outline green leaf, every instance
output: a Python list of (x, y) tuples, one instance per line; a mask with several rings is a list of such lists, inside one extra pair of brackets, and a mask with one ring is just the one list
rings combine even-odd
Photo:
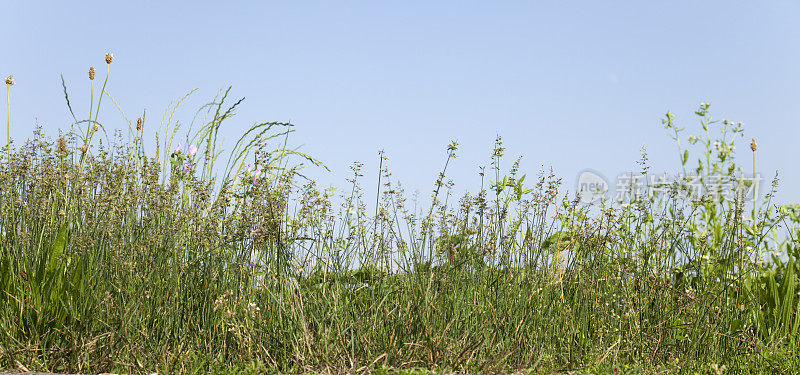
[(555, 233), (550, 236), (544, 241), (542, 245), (542, 249), (545, 250), (558, 243), (565, 240), (566, 237), (568, 236), (566, 232), (560, 231)]
[(54, 271), (61, 256), (64, 252), (66, 247), (69, 229), (67, 220), (60, 227), (51, 252), (48, 260), (46, 272), (49, 273)]
[(677, 340), (682, 341), (686, 340), (686, 329), (684, 328), (685, 322), (680, 318), (676, 318), (673, 324), (674, 324), (674, 329), (673, 329), (676, 341)]
[(743, 327), (743, 322), (739, 319), (733, 319), (730, 324), (730, 332), (731, 334), (735, 334), (741, 331)]
[(795, 329), (792, 326), (792, 316), (794, 313), (794, 308), (795, 286), (796, 276), (794, 273), (794, 261), (791, 257), (786, 266), (786, 272), (783, 280), (784, 286), (781, 304), (782, 304), (781, 319), (787, 334), (788, 333)]

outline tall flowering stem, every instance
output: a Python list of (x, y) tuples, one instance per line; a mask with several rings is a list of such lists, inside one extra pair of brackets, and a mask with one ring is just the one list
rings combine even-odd
[[(15, 205), (14, 200), (13, 193), (11, 159), (11, 149), (10, 126), (11, 115), (10, 92), (10, 87), (15, 83), (12, 75), (10, 75), (6, 78), (5, 82), (7, 86), (7, 145), (8, 167), (8, 180), (11, 194), (9, 195), (11, 203), (11, 213), (12, 225), (15, 221), (14, 216)], [(13, 235), (16, 232), (13, 230), (9, 232)]]
[(14, 80), (12, 75), (10, 75), (6, 78), (5, 82), (7, 86), (7, 139), (9, 164), (11, 159), (10, 148), (10, 144), (11, 140), (10, 135), (10, 122), (11, 116), (10, 93), (10, 87), (14, 84)]
[[(97, 128), (96, 124), (99, 117), (100, 106), (104, 95), (106, 86), (110, 75), (110, 64), (113, 60), (113, 56), (111, 53), (107, 53), (105, 59), (107, 63), (107, 73), (98, 100), (97, 108), (93, 109), (93, 80), (94, 76), (93, 67), (90, 71), (91, 93), (89, 119), (89, 123), (87, 131), (87, 138), (84, 145), (85, 150), (81, 156), (81, 160), (79, 170), (81, 172), (85, 164), (85, 159), (92, 139)], [(92, 119), (92, 112), (94, 109), (94, 119)]]

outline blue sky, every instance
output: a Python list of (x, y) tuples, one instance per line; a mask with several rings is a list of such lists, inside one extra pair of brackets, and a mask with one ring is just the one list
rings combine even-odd
[[(478, 166), (487, 165), (496, 133), (504, 136), (509, 165), (516, 155), (523, 154), (522, 170), (530, 174), (551, 165), (572, 191), (579, 172), (590, 167), (609, 177), (634, 169), (643, 143), (648, 151), (653, 172), (678, 172), (678, 155), (659, 121), (668, 109), (677, 115), (678, 123), (687, 127), (685, 138), (699, 129), (693, 112), (701, 102), (710, 100), (715, 117), (744, 122), (746, 137), (737, 146), (745, 170), (750, 170), (749, 137), (759, 142), (757, 169), (770, 178), (780, 170), (782, 200), (800, 199), (799, 147), (800, 61), (800, 2), (681, 1), (668, 3), (576, 2), (204, 2), (15, 1), (4, 3), (0, 37), (0, 75), (14, 74), (17, 83), (12, 91), (12, 138), (28, 138), (36, 119), (51, 136), (68, 126), (71, 118), (64, 103), (59, 76), (64, 74), (78, 115), (88, 112), (88, 66), (97, 66), (101, 78), (105, 72), (104, 54), (109, 50), (116, 56), (108, 89), (132, 119), (146, 108), (151, 132), (168, 104), (193, 88), (200, 88), (175, 117), (188, 124), (195, 109), (212, 98), (218, 89), (232, 84), (235, 97), (247, 97), (236, 118), (223, 129), (223, 136), (232, 141), (256, 121), (291, 121), (297, 125), (293, 142), (324, 161), (333, 172), (308, 171), (324, 184), (344, 185), (352, 161), (364, 162), (368, 188), (376, 177), (379, 149), (387, 151), (394, 176), (410, 191), (430, 192), (451, 138), (462, 145), (451, 172), (458, 190), (478, 190)], [(107, 101), (100, 118), (107, 127), (126, 128), (118, 111)]]

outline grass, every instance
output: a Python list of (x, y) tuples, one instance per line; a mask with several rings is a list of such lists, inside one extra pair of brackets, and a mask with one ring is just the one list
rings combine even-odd
[[(517, 160), (505, 171), (502, 138), (496, 139), (488, 168), (480, 169), (484, 183), (475, 195), (455, 196), (446, 171), (459, 149), (455, 142), (446, 147), (442, 170), (424, 207), (419, 201), (409, 202), (399, 183), (391, 179), (386, 155), (380, 154), (378, 191), (363, 190), (361, 165), (354, 163), (348, 189), (321, 189), (301, 174), (303, 166), (324, 167), (321, 162), (290, 147), (291, 123), (259, 123), (240, 138), (223, 168), (218, 131), (242, 102), (229, 99), (229, 89), (198, 110), (193, 122), (199, 127), (181, 132), (172, 116), (180, 102), (169, 108), (155, 133), (144, 117), (128, 122), (128, 136), (118, 132), (110, 144), (96, 142), (105, 128), (97, 121), (101, 105), (113, 100), (104, 85), (84, 120), (79, 120), (66, 98), (75, 123), (54, 141), (39, 129), (18, 148), (9, 138), (0, 168), (0, 369), (95, 373), (104, 372), (149, 373), (375, 372), (404, 374), (461, 372), (482, 373), (729, 373), (794, 373), (800, 370), (798, 355), (797, 225), (800, 221), (800, 205), (774, 205), (769, 198), (750, 204), (744, 195), (751, 185), (735, 162), (733, 142), (744, 134), (740, 123), (713, 120), (705, 103), (697, 110), (701, 136), (685, 138), (670, 112), (662, 123), (676, 142), (681, 167), (688, 177), (655, 187), (659, 194), (634, 196), (625, 204), (604, 200), (587, 206), (566, 193), (559, 177), (548, 172), (526, 179)], [(727, 198), (713, 192), (721, 180), (734, 188)], [(145, 135), (156, 134), (151, 151), (144, 147)], [(693, 186), (705, 187), (706, 194), (688, 194)], [(645, 175), (649, 169), (644, 151), (640, 171)], [(699, 152), (697, 167), (691, 167), (691, 152)], [(12, 86), (8, 84), (9, 129)]]

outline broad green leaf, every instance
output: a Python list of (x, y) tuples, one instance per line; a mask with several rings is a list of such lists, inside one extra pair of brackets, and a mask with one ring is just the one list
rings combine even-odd
[(53, 246), (52, 252), (50, 254), (49, 259), (47, 265), (47, 273), (53, 272), (61, 256), (64, 252), (67, 244), (68, 233), (69, 229), (67, 220), (61, 226), (59, 230)]

